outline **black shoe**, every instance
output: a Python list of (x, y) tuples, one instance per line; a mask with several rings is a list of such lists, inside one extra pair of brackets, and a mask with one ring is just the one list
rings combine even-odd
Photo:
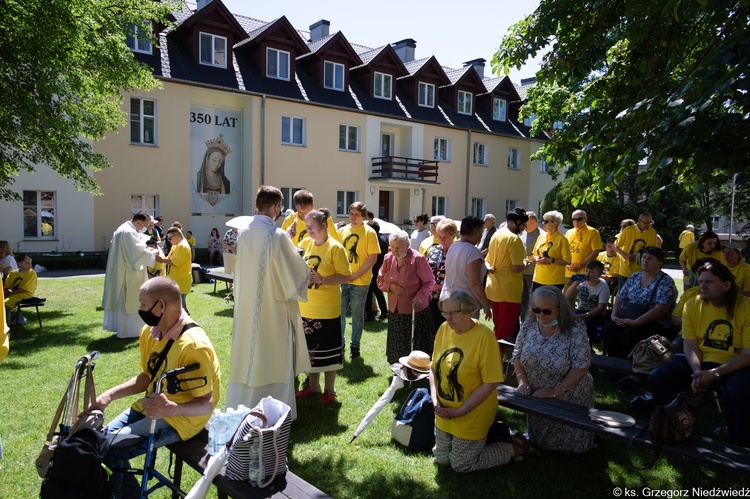
[(350, 358), (354, 359), (359, 358), (360, 358), (360, 350), (359, 346), (356, 346), (352, 345), (350, 349)]
[(370, 322), (375, 320), (375, 317), (371, 315), (369, 316), (365, 316), (365, 321), (366, 321)]
[(387, 313), (381, 313), (379, 317), (381, 319), (387, 319), (388, 316)]

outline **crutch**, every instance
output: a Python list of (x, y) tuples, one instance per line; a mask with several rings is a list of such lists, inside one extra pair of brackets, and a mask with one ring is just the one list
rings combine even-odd
[[(66, 394), (66, 400), (63, 421), (60, 428), (60, 441), (67, 437), (78, 416), (79, 391), (81, 378), (87, 375), (87, 385), (93, 383), (93, 370), (94, 366), (93, 362), (99, 357), (99, 351), (91, 351), (90, 353), (80, 358), (76, 363), (73, 375), (69, 384)], [(88, 392), (84, 394), (84, 411), (87, 403), (94, 403), (88, 399)]]

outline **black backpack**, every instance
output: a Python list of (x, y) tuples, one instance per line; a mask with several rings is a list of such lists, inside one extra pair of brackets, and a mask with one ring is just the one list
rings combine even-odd
[(112, 485), (109, 480), (109, 471), (103, 466), (103, 461), (109, 449), (109, 443), (103, 433), (89, 428), (83, 428), (68, 437), (60, 443), (54, 452), (48, 472), (42, 483), (40, 497), (44, 499), (61, 498), (69, 499), (78, 498), (112, 498)]

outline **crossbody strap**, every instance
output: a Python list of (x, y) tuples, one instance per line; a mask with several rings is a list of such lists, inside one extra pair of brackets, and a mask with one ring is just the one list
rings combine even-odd
[[(155, 365), (154, 369), (149, 382), (149, 386), (153, 382), (158, 372), (174, 342), (174, 339), (169, 339), (163, 350), (160, 353)], [(199, 326), (195, 323), (189, 323), (184, 325), (181, 331), (178, 336), (178, 338), (186, 331), (190, 329)]]

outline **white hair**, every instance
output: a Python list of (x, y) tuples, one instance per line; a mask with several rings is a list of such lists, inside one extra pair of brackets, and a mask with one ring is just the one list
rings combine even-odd
[(400, 230), (393, 233), (389, 235), (389, 244), (393, 244), (395, 242), (399, 242), (403, 244), (409, 244), (410, 238), (408, 234), (402, 230)]

